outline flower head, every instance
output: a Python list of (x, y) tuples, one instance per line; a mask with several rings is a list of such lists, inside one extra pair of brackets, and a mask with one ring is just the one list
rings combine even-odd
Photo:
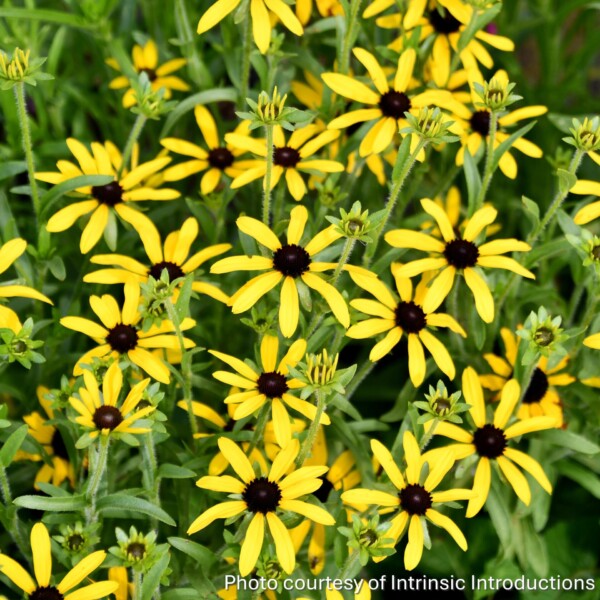
[(16, 48), (11, 58), (4, 51), (0, 51), (0, 90), (7, 90), (20, 83), (28, 84), (33, 86), (37, 86), (37, 81), (41, 81), (55, 79), (51, 74), (41, 72), (41, 67), (47, 59), (42, 57), (30, 59), (31, 50), (23, 51), (22, 49)]

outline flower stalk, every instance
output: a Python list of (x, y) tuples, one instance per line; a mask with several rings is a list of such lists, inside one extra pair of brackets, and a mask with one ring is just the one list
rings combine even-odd
[(305, 461), (309, 456), (315, 441), (317, 434), (321, 418), (323, 414), (326, 404), (327, 395), (317, 388), (314, 392), (317, 403), (317, 407), (315, 416), (311, 423), (308, 431), (296, 460), (296, 468), (301, 468)]
[(126, 168), (130, 161), (134, 146), (138, 139), (148, 119), (146, 115), (139, 113), (131, 130), (124, 149), (123, 151), (122, 162), (117, 174), (117, 178), (120, 178), (123, 171)]
[(273, 138), (274, 136), (272, 124), (265, 124), (267, 153), (266, 162), (266, 169), (264, 181), (262, 220), (268, 226), (270, 223), (271, 184), (273, 167), (273, 161), (274, 145)]
[(107, 435), (99, 435), (98, 448), (96, 449), (95, 445), (90, 446), (89, 453), (90, 473), (90, 479), (85, 495), (89, 506), (86, 512), (87, 522), (89, 524), (93, 521), (96, 515), (96, 503), (97, 495), (107, 464), (109, 444), (110, 444), (110, 437)]

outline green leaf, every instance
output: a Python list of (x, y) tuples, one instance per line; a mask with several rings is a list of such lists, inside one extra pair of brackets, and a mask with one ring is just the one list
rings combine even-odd
[(475, 209), (475, 202), (481, 190), (482, 182), (475, 160), (467, 148), (465, 148), (464, 157), (464, 162), (463, 166), (468, 192), (468, 210), (469, 214), (473, 213)]
[(401, 173), (407, 160), (409, 160), (410, 152), (411, 135), (406, 135), (403, 140), (399, 148), (392, 175), (392, 181), (395, 182), (399, 179)]
[(191, 470), (174, 464), (165, 463), (160, 465), (157, 473), (157, 477), (161, 478), (176, 479), (183, 479), (192, 477), (197, 476), (195, 472)]
[(46, 216), (50, 208), (64, 195), (81, 187), (106, 185), (114, 180), (114, 177), (110, 175), (84, 175), (75, 177), (56, 185), (42, 195), (40, 202), (42, 209), (42, 217)]
[(61, 257), (55, 254), (48, 262), (48, 267), (50, 271), (55, 278), (60, 281), (64, 281), (66, 277), (66, 269), (63, 261)]
[(530, 199), (523, 195), (522, 197), (522, 201), (525, 207), (526, 213), (530, 218), (535, 229), (539, 224), (540, 220), (540, 216), (539, 205), (535, 201)]
[(160, 587), (160, 581), (169, 564), (171, 556), (167, 550), (157, 563), (156, 563), (144, 577), (141, 589), (141, 600), (151, 600), (154, 594)]
[(504, 153), (509, 150), (516, 140), (522, 137), (534, 127), (537, 121), (532, 121), (512, 134), (497, 147), (493, 154), (492, 167), (493, 172), (497, 169), (499, 162)]
[(538, 435), (538, 439), (556, 445), (560, 446), (585, 454), (592, 455), (600, 452), (600, 447), (582, 436), (573, 432), (560, 429), (541, 431)]
[(147, 517), (155, 518), (168, 525), (172, 526), (176, 526), (176, 522), (162, 509), (144, 499), (117, 493), (100, 498), (97, 503), (98, 512), (111, 513), (110, 516), (117, 516), (122, 517), (122, 511), (128, 511), (136, 513), (140, 513)]
[(548, 560), (548, 551), (544, 539), (535, 532), (529, 519), (521, 519), (523, 538), (524, 554), (529, 564), (538, 577), (544, 577), (548, 572), (549, 565)]
[(0, 17), (4, 18), (19, 19), (26, 19), (50, 22), (57, 24), (86, 29), (90, 29), (95, 28), (95, 25), (87, 22), (79, 16), (62, 11), (58, 11), (42, 9), (20, 8), (0, 8)]
[(9, 466), (25, 439), (28, 433), (28, 426), (24, 424), (14, 431), (7, 439), (4, 443), (0, 452), (0, 465), (5, 468)]
[(562, 194), (566, 194), (577, 182), (577, 177), (572, 173), (564, 169), (557, 169), (558, 183), (559, 190)]
[(202, 545), (180, 537), (169, 537), (167, 541), (175, 548), (186, 554), (199, 564), (205, 572), (209, 572), (211, 567), (217, 561), (217, 556), (209, 549)]
[(485, 505), (495, 530), (504, 549), (510, 548), (512, 541), (512, 527), (509, 507), (507, 506), (503, 497), (498, 492), (494, 485), (490, 489)]
[(557, 471), (563, 475), (574, 481), (589, 492), (595, 497), (600, 499), (600, 477), (599, 477), (587, 468), (580, 464), (572, 461), (562, 461), (556, 465)]
[(27, 164), (23, 161), (7, 161), (0, 164), (0, 181), (6, 179), (13, 177), (13, 176), (27, 171)]
[(189, 315), (189, 304), (191, 296), (194, 277), (193, 273), (191, 273), (186, 276), (174, 308), (178, 316), (180, 323)]
[(14, 500), (14, 504), (20, 507), (36, 510), (55, 512), (72, 512), (84, 510), (86, 507), (86, 501), (83, 494), (73, 496), (63, 497), (58, 496), (54, 497), (46, 497), (35, 495), (27, 495), (18, 497)]

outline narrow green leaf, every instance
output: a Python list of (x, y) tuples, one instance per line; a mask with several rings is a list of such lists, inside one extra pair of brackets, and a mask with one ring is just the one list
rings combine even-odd
[(557, 471), (577, 483), (589, 492), (595, 497), (600, 499), (600, 478), (587, 468), (580, 464), (572, 461), (562, 461), (556, 465)]
[(45, 217), (52, 206), (65, 194), (73, 191), (80, 187), (93, 186), (99, 186), (106, 185), (115, 179), (110, 175), (82, 175), (68, 180), (54, 186), (43, 195), (40, 201), (42, 208), (42, 217)]
[(14, 431), (7, 439), (0, 451), (0, 465), (4, 467), (8, 467), (27, 436), (28, 430), (28, 426), (24, 424)]
[(465, 148), (464, 157), (464, 162), (463, 167), (467, 186), (468, 196), (468, 210), (470, 215), (475, 209), (475, 202), (481, 190), (482, 182), (477, 166), (477, 164), (467, 148)]
[(539, 205), (535, 201), (530, 199), (525, 196), (522, 196), (522, 201), (525, 207), (527, 214), (530, 218), (535, 229), (537, 227), (540, 221), (540, 216)]
[(522, 137), (534, 127), (537, 121), (532, 121), (512, 134), (498, 146), (494, 152), (492, 165), (493, 171), (497, 168), (500, 160), (504, 153), (509, 150), (516, 140)]
[(557, 171), (559, 191), (563, 194), (566, 194), (577, 182), (577, 177), (572, 173), (564, 169), (559, 168)]
[(121, 516), (120, 512), (124, 510), (142, 514), (147, 517), (153, 517), (171, 526), (175, 526), (176, 522), (165, 511), (144, 499), (117, 493), (103, 497), (98, 500), (97, 507), (98, 511), (105, 513), (109, 513), (115, 511)]
[(165, 463), (160, 465), (157, 473), (157, 477), (161, 478), (176, 479), (182, 479), (186, 478), (195, 477), (196, 473), (192, 470), (173, 464)]
[(409, 160), (410, 152), (411, 135), (406, 135), (403, 140), (399, 148), (392, 174), (392, 181), (395, 182), (397, 181), (407, 160)]
[(7, 161), (0, 164), (0, 180), (8, 179), (27, 170), (27, 164), (23, 161)]
[(600, 452), (600, 447), (582, 436), (573, 432), (560, 429), (554, 429), (552, 430), (543, 431), (538, 434), (538, 439), (549, 443), (567, 448), (585, 454), (592, 455)]
[(186, 554), (196, 561), (207, 573), (211, 567), (216, 561), (218, 557), (209, 549), (202, 545), (183, 538), (175, 537), (169, 537), (168, 542), (175, 548)]
[(154, 594), (160, 587), (160, 581), (169, 564), (171, 556), (167, 550), (159, 561), (152, 567), (148, 573), (144, 576), (141, 591), (141, 600), (151, 600)]
[(34, 495), (27, 495), (18, 497), (14, 500), (14, 504), (20, 507), (36, 510), (55, 512), (71, 512), (80, 511), (86, 508), (86, 502), (83, 494), (65, 497), (46, 497)]
[(181, 322), (189, 315), (189, 304), (191, 296), (194, 277), (193, 273), (191, 273), (186, 276), (182, 287), (181, 287), (179, 295), (175, 305), (175, 310), (180, 321)]
[(42, 21), (86, 29), (93, 29), (95, 25), (87, 22), (79, 16), (62, 11), (49, 10), (43, 9), (19, 8), (0, 8), (0, 17), (4, 18), (21, 19), (26, 19)]

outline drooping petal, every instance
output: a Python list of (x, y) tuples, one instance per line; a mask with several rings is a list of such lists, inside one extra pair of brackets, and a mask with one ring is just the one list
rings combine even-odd
[(239, 562), (240, 575), (244, 577), (253, 571), (262, 549), (264, 538), (265, 519), (263, 514), (258, 511), (254, 516), (248, 528), (245, 539), (242, 544)]
[(465, 536), (454, 522), (448, 517), (433, 509), (428, 509), (426, 513), (426, 518), (436, 525), (446, 530), (453, 538), (458, 545), (463, 551), (467, 551), (467, 542)]
[(477, 466), (474, 478), (473, 489), (477, 496), (469, 500), (465, 517), (470, 518), (478, 514), (485, 503), (487, 499), (491, 482), (491, 469), (490, 460), (485, 457), (481, 457)]
[(419, 563), (422, 556), (424, 541), (423, 527), (421, 523), (420, 517), (416, 515), (412, 515), (410, 519), (408, 535), (408, 543), (405, 550), (404, 559), (405, 568), (408, 570), (413, 570)]

